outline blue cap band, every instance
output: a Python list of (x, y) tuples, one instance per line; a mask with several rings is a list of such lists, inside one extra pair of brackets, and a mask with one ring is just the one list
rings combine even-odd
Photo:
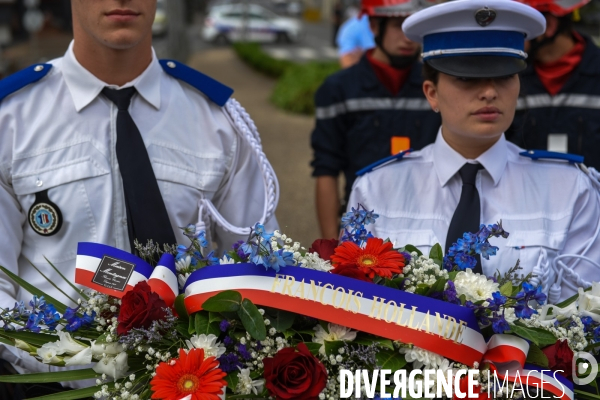
[(423, 59), (452, 56), (472, 56), (485, 55), (508, 56), (525, 59), (524, 46), (525, 36), (522, 32), (493, 30), (477, 31), (478, 32), (468, 31), (444, 32), (435, 33), (424, 36), (423, 41)]

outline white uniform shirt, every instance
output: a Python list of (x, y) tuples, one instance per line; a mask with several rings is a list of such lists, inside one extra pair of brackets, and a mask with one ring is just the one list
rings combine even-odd
[[(504, 134), (497, 143), (475, 160), (486, 168), (478, 173), (476, 183), (481, 203), (481, 223), (492, 224), (502, 220), (503, 228), (510, 233), (508, 239), (493, 238), (489, 241), (500, 248), (496, 256), (491, 256), (489, 260), (482, 259), (483, 272), (490, 277), (497, 271), (504, 273), (520, 259), (523, 273), (536, 272), (546, 291), (556, 280), (556, 271), (551, 267), (552, 259), (561, 254), (574, 254), (585, 255), (596, 262), (600, 261), (600, 239), (598, 233), (600, 222), (600, 210), (599, 197), (589, 178), (575, 166), (562, 161), (534, 161), (518, 154), (523, 150), (505, 140)], [(449, 146), (439, 132), (435, 143), (409, 155), (402, 160), (373, 171), (357, 179), (349, 201), (349, 208), (361, 204), (380, 215), (375, 224), (368, 226), (375, 236), (390, 239), (397, 248), (412, 243), (427, 255), (434, 244), (439, 243), (445, 248), (447, 231), (461, 194), (462, 182), (458, 171), (468, 161)], [(586, 281), (599, 280), (600, 271), (587, 262), (565, 259), (564, 263)], [(561, 300), (576, 293), (576, 284), (573, 279), (562, 280)]]
[[(107, 85), (78, 64), (71, 47), (64, 57), (50, 62), (54, 66), (44, 78), (5, 98), (0, 104), (0, 213), (0, 264), (15, 272), (22, 278), (67, 304), (72, 304), (29, 265), (28, 260), (44, 271), (51, 280), (60, 284), (62, 279), (46, 264), (45, 256), (68, 278), (74, 279), (77, 244), (82, 241), (97, 242), (129, 250), (127, 220), (122, 183), (115, 149), (117, 107), (99, 93)], [(123, 87), (134, 86), (136, 90), (129, 111), (143, 137), (178, 243), (189, 244), (179, 228), (198, 221), (199, 199), (208, 197), (228, 222), (240, 227), (251, 227), (263, 216), (264, 186), (258, 163), (247, 141), (236, 132), (229, 117), (223, 109), (209, 100), (198, 89), (167, 75), (154, 55), (151, 64), (139, 77)], [(35, 193), (47, 189), (50, 200), (60, 208), (63, 216), (63, 226), (55, 236), (44, 237), (34, 232), (27, 220), (28, 212), (35, 199)], [(14, 285), (4, 274), (0, 273), (0, 307), (12, 307), (15, 299), (27, 301), (32, 296)], [(214, 228), (213, 235), (221, 252), (229, 250), (234, 241), (243, 239)], [(60, 286), (73, 297), (78, 298), (65, 284)], [(276, 222), (273, 217), (268, 228), (275, 228)]]

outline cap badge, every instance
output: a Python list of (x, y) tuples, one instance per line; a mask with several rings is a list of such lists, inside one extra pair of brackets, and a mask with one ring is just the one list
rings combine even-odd
[(480, 25), (480, 26), (485, 27), (489, 25), (495, 20), (496, 16), (496, 11), (487, 7), (484, 7), (476, 12), (475, 17), (476, 22)]

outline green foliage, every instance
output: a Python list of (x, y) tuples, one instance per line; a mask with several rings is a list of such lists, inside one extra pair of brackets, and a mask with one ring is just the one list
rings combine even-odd
[(283, 75), (288, 67), (294, 65), (289, 61), (276, 59), (264, 53), (258, 43), (243, 42), (233, 43), (233, 47), (239, 57), (253, 68), (260, 72), (272, 77), (277, 78)]
[(555, 343), (557, 339), (553, 334), (547, 331), (540, 328), (526, 327), (521, 325), (511, 324), (510, 327), (512, 332), (517, 335), (533, 343), (541, 348), (551, 345)]
[(527, 356), (526, 362), (547, 368), (549, 364), (549, 361), (547, 357), (538, 346), (533, 343), (530, 343), (530, 347)]
[(300, 64), (285, 60), (276, 59), (265, 53), (257, 43), (240, 43), (233, 44), (234, 49), (239, 57), (254, 69), (271, 77), (279, 78), (272, 94), (271, 101), (278, 107), (288, 111), (310, 115), (314, 114), (314, 94), (328, 76), (338, 71), (340, 68), (337, 62), (313, 62), (305, 64)]
[(69, 371), (47, 372), (39, 373), (22, 374), (12, 375), (4, 375), (0, 376), (0, 382), (25, 383), (49, 383), (69, 381), (73, 381), (96, 378), (101, 376), (91, 368), (87, 369)]
[(263, 320), (262, 316), (255, 305), (248, 299), (244, 299), (241, 304), (241, 307), (238, 311), (238, 315), (244, 327), (251, 336), (256, 340), (266, 340), (266, 327)]
[(239, 310), (242, 297), (240, 293), (236, 291), (228, 290), (219, 293), (206, 300), (202, 305), (202, 309), (207, 311), (218, 312), (235, 312)]
[(282, 77), (278, 80), (271, 97), (271, 101), (277, 106), (285, 110), (297, 113), (312, 115), (315, 110), (314, 101), (314, 97), (317, 90), (328, 76), (338, 71), (340, 67), (336, 62), (312, 62), (305, 64), (295, 64), (286, 70)]

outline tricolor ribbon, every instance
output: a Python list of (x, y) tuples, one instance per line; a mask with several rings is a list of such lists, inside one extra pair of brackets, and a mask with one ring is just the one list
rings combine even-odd
[(202, 310), (203, 302), (221, 291), (235, 290), (256, 304), (272, 307), (312, 317), (383, 337), (412, 344), (468, 365), (480, 361), (486, 350), (486, 343), (479, 329), (473, 312), (468, 308), (390, 288), (329, 273), (291, 266), (281, 269), (280, 273), (252, 264), (234, 264), (205, 267), (191, 274), (185, 285), (185, 305), (189, 314)]
[[(488, 343), (488, 349), (481, 361), (490, 365), (490, 371), (497, 375), (501, 385), (505, 381), (522, 384), (525, 391), (527, 391), (526, 386), (541, 388), (553, 394), (557, 398), (574, 400), (573, 384), (563, 376), (548, 369), (545, 370), (537, 366), (526, 364), (526, 360), (529, 349), (529, 343), (525, 340), (516, 336), (504, 334), (497, 334), (492, 336)], [(494, 393), (495, 381), (490, 383), (490, 394)]]
[(76, 269), (75, 282), (81, 284), (105, 294), (121, 298), (137, 284), (141, 281), (147, 281), (150, 287), (166, 302), (167, 306), (172, 306), (176, 297), (179, 293), (174, 257), (170, 254), (163, 254), (157, 266), (153, 267), (140, 258), (125, 251), (110, 246), (94, 243), (80, 242), (78, 246), (78, 251), (76, 261)]

